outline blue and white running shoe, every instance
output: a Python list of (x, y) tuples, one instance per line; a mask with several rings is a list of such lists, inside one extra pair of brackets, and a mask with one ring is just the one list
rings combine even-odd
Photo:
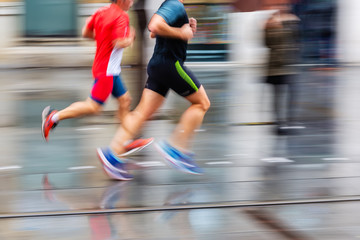
[(116, 157), (109, 147), (105, 147), (107, 148), (97, 148), (97, 152), (98, 156), (102, 163), (103, 168), (107, 175), (111, 178), (119, 180), (132, 180), (133, 176), (126, 170), (125, 166), (125, 162), (120, 159), (120, 158)]
[(177, 149), (169, 144), (169, 143), (165, 141), (161, 141), (155, 144), (156, 149), (160, 152), (160, 153), (167, 161), (172, 166), (179, 170), (187, 173), (199, 175), (203, 174), (203, 170), (196, 164), (194, 159), (188, 154), (186, 154)]

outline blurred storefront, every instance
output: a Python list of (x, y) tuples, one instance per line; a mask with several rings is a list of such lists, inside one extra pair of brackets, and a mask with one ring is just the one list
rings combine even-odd
[[(260, 41), (261, 24), (266, 14), (258, 11), (261, 0), (185, 0), (185, 5), (190, 16), (197, 17), (200, 31), (191, 42), (189, 46), (189, 54), (188, 61), (231, 61), (248, 64), (259, 63), (265, 54)], [(0, 47), (2, 56), (6, 48), (17, 46), (23, 43), (24, 38), (33, 37), (63, 37), (76, 40), (74, 46), (84, 46), (84, 41), (80, 37), (81, 28), (85, 22), (86, 18), (92, 14), (97, 8), (109, 3), (109, 0), (0, 0), (0, 18), (1, 30)], [(353, 63), (360, 63), (360, 33), (356, 29), (356, 24), (360, 19), (358, 12), (360, 5), (360, 0), (346, 0), (342, 1), (328, 0), (294, 0), (294, 9), (301, 19), (302, 23), (304, 49), (303, 56), (311, 62), (331, 62), (336, 54), (340, 62)], [(147, 0), (146, 7), (150, 17), (163, 0)], [(137, 61), (134, 50), (126, 52), (128, 62)], [(130, 11), (130, 17), (135, 27), (134, 13)], [(151, 41), (148, 47), (152, 51)], [(271, 1), (282, 1), (280, 0), (267, 0)]]
[(265, 0), (253, 0), (249, 1), (245, 0), (234, 0), (233, 5), (235, 10), (237, 11), (244, 12), (248, 12), (260, 10), (262, 8), (263, 2)]
[(188, 54), (187, 61), (199, 61), (203, 62), (210, 61), (224, 61), (228, 60), (229, 43), (228, 30), (228, 14), (233, 11), (232, 1), (223, 1), (219, 0), (215, 1), (185, 1), (185, 5), (188, 15), (197, 19), (198, 25), (198, 30), (194, 38), (190, 43), (188, 47)]
[(24, 35), (28, 37), (52, 37), (56, 36), (61, 37), (75, 37), (77, 34), (77, 7), (76, 0), (25, 0), (25, 31)]
[(304, 61), (311, 64), (322, 64), (331, 65), (336, 64), (337, 58), (336, 48), (337, 20), (338, 5), (337, 0), (297, 0), (293, 5), (295, 14), (299, 16), (301, 20), (301, 38), (303, 47), (302, 56)]

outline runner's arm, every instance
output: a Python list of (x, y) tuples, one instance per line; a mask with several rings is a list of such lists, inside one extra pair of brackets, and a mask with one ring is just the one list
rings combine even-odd
[(133, 44), (134, 40), (135, 40), (136, 32), (134, 28), (132, 27), (130, 27), (130, 32), (128, 37), (122, 38), (117, 38), (113, 43), (115, 48), (125, 48)]
[(157, 14), (154, 14), (150, 21), (148, 25), (148, 28), (151, 33), (150, 37), (154, 37), (154, 35), (158, 35), (164, 37), (181, 39), (185, 41), (186, 41), (190, 40), (193, 36), (193, 32), (189, 24), (185, 24), (181, 27), (180, 28), (176, 27), (172, 27), (168, 25), (164, 18)]
[(87, 26), (84, 26), (82, 30), (82, 36), (85, 38), (95, 39), (94, 31), (87, 28)]
[(95, 39), (94, 26), (94, 15), (92, 16), (87, 19), (85, 24), (82, 30), (82, 36), (85, 38)]

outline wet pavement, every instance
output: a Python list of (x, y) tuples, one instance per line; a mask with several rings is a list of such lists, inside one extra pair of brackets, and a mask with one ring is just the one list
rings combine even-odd
[[(40, 131), (40, 113), (47, 104), (59, 109), (77, 100), (86, 99), (91, 87), (91, 71), (87, 68), (37, 68), (0, 70), (2, 80), (0, 134), (1, 140), (0, 173), (0, 222), (0, 239), (233, 239), (359, 239), (360, 167), (358, 145), (360, 111), (357, 107), (360, 88), (357, 77), (360, 72), (359, 67), (346, 67), (333, 71), (311, 71), (306, 68), (294, 82), (296, 87), (296, 104), (292, 109), (296, 114), (297, 128), (289, 135), (275, 135), (271, 109), (271, 92), (268, 86), (262, 84), (262, 69), (255, 67), (210, 68), (205, 65), (194, 67), (194, 72), (207, 90), (212, 106), (205, 119), (204, 124), (198, 131), (193, 143), (196, 159), (205, 172), (202, 176), (187, 175), (170, 168), (151, 145), (130, 159), (134, 181), (122, 182), (110, 180), (103, 172), (95, 151), (97, 146), (106, 146), (110, 141), (117, 126), (117, 122), (113, 115), (116, 108), (114, 100), (107, 103), (103, 115), (63, 121), (50, 136), (49, 144), (43, 141)], [(166, 138), (172, 130), (180, 113), (188, 104), (171, 93), (168, 100), (152, 120), (145, 125), (141, 135), (159, 140)], [(137, 69), (124, 67), (123, 76), (131, 92), (135, 95)]]

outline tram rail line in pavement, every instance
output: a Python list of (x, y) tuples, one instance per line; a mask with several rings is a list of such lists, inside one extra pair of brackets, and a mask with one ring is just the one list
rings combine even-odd
[(267, 201), (235, 201), (227, 202), (205, 203), (194, 204), (174, 205), (167, 205), (151, 207), (132, 207), (124, 208), (102, 209), (88, 209), (80, 210), (58, 211), (27, 212), (19, 213), (4, 213), (0, 214), (0, 219), (19, 218), (49, 217), (79, 215), (107, 214), (130, 213), (141, 213), (152, 212), (169, 211), (190, 210), (207, 209), (230, 208), (240, 208), (261, 207), (278, 206), (297, 205), (310, 204), (339, 203), (360, 201), (360, 195), (352, 195), (350, 196), (306, 199), (283, 200)]

